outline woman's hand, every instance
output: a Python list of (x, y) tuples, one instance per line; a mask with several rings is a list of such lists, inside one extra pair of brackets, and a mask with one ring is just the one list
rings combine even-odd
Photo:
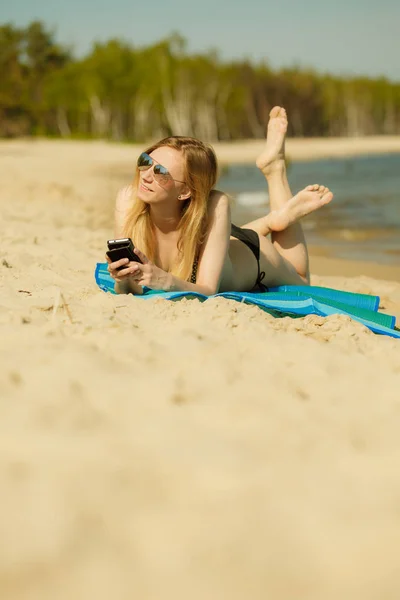
[[(171, 274), (164, 271), (155, 265), (139, 250), (135, 247), (135, 252), (142, 261), (142, 264), (132, 261), (126, 258), (113, 262), (106, 256), (108, 264), (108, 270), (111, 276), (118, 283), (131, 281), (141, 286), (145, 286), (152, 289), (165, 290), (169, 290), (170, 284)], [(118, 270), (122, 266), (125, 268)]]
[(139, 250), (135, 247), (135, 252), (142, 262), (142, 264), (135, 262), (130, 263), (128, 268), (130, 269), (131, 276), (136, 283), (142, 286), (157, 290), (169, 290), (170, 284), (171, 274), (164, 271), (153, 263)]
[(117, 283), (126, 282), (131, 275), (131, 274), (128, 268), (120, 269), (120, 267), (128, 267), (128, 265), (132, 265), (135, 263), (130, 262), (128, 258), (124, 258), (114, 262), (112, 262), (110, 258), (106, 255), (105, 257), (108, 263), (108, 270), (111, 276)]

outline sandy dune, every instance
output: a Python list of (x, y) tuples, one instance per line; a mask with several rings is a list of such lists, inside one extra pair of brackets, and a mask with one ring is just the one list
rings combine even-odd
[[(217, 599), (397, 600), (400, 595), (399, 563), (400, 523), (400, 341), (376, 335), (344, 316), (276, 319), (254, 307), (223, 300), (168, 302), (103, 294), (93, 283), (94, 262), (104, 259), (105, 241), (112, 233), (113, 198), (124, 177), (133, 150), (126, 146), (52, 142), (0, 143), (1, 173), (0, 370), (0, 597), (8, 600)], [(350, 263), (317, 255), (312, 261), (313, 283), (381, 295), (382, 308), (400, 316), (400, 269)]]

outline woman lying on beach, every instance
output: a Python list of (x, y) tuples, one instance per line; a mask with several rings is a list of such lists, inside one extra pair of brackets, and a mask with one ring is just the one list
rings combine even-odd
[(181, 136), (167, 138), (152, 146), (139, 156), (134, 183), (121, 190), (117, 196), (115, 216), (115, 238), (131, 237), (142, 264), (124, 259), (113, 262), (107, 257), (109, 272), (116, 282), (115, 289), (117, 293), (142, 293), (142, 285), (154, 289), (170, 291), (193, 291), (208, 295), (226, 291), (258, 291), (265, 286), (309, 284), (309, 269), (307, 247), (299, 219), (332, 201), (333, 195), (324, 185), (310, 185), (293, 197), (286, 176), (284, 149), (287, 120), (286, 111), (279, 106), (271, 109), (265, 148), (256, 162), (268, 182), (271, 213), (240, 227), (231, 224), (229, 198), (223, 193), (213, 189), (217, 179), (217, 162), (213, 149), (198, 140)]

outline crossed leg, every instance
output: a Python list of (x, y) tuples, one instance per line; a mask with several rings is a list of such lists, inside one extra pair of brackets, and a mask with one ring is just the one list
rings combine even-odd
[[(280, 107), (274, 107), (270, 113), (266, 144), (263, 152), (258, 158), (256, 163), (268, 182), (271, 212), (267, 215), (242, 226), (251, 229), (259, 233), (261, 255), (260, 260), (261, 268), (266, 274), (264, 283), (277, 285), (285, 283), (290, 284), (309, 283), (309, 261), (306, 243), (303, 231), (298, 220), (331, 201), (334, 195), (327, 188), (316, 184), (309, 186), (294, 196), (292, 195), (287, 178), (285, 162), (285, 136), (287, 128), (287, 120), (286, 111)], [(271, 238), (265, 237), (271, 233)]]

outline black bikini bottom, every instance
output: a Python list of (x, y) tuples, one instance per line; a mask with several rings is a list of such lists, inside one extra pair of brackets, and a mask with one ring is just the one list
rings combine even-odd
[(253, 253), (256, 259), (258, 272), (257, 278), (254, 287), (261, 291), (265, 291), (265, 286), (261, 283), (265, 276), (265, 272), (260, 270), (260, 242), (258, 234), (254, 230), (243, 228), (237, 226), (232, 223), (231, 226), (231, 236), (243, 242)]

